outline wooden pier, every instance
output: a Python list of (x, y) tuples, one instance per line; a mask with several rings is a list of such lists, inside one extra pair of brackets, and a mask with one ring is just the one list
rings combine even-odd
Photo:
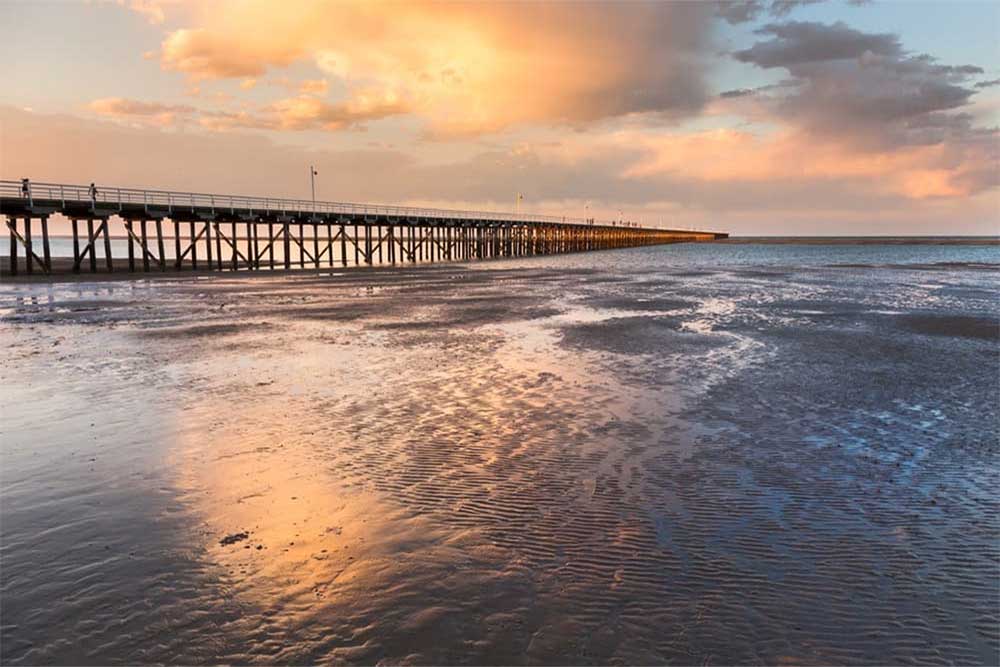
[[(2, 273), (11, 276), (34, 274), (193, 271), (250, 271), (452, 261), (533, 256), (727, 238), (726, 233), (641, 227), (622, 222), (552, 216), (327, 202), (0, 180), (0, 215), (4, 215), (9, 233), (9, 259)], [(67, 218), (72, 236), (72, 257), (52, 255), (51, 216)]]

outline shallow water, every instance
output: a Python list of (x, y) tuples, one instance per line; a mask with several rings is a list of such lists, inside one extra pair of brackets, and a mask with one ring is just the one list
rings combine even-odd
[(182, 662), (535, 663), (997, 663), (1000, 654), (998, 406), (1000, 397), (1000, 247), (677, 245), (546, 258), (375, 272), (0, 286), (0, 362), (5, 385), (0, 428), (0, 661), (5, 664)]

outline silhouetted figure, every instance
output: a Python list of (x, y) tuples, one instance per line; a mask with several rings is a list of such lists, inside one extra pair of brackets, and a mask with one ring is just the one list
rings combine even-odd
[(89, 192), (92, 205), (92, 210), (96, 210), (96, 203), (98, 192), (95, 183), (91, 182), (89, 189)]
[(21, 193), (23, 198), (28, 199), (30, 196), (30, 181), (26, 178), (21, 178)]

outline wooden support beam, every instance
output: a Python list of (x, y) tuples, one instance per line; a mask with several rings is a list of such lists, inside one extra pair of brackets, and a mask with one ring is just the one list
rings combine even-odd
[(32, 237), (32, 230), (31, 217), (24, 217), (24, 228), (23, 237), (26, 253), (26, 273), (30, 276), (33, 272), (33, 266), (36, 256), (33, 250)]
[(43, 255), (44, 265), (46, 273), (51, 273), (51, 260), (50, 245), (48, 231), (48, 216), (41, 216), (41, 225), (43, 248)]
[[(96, 241), (96, 237), (93, 231), (93, 225), (92, 220), (88, 220), (88, 236), (90, 240), (83, 250), (74, 261), (73, 272), (79, 272), (80, 266), (85, 256), (89, 253), (91, 258), (92, 271), (96, 272), (96, 262), (94, 245)], [(103, 231), (103, 227), (107, 223), (106, 219), (98, 230), (98, 235)]]
[(107, 220), (102, 226), (103, 230), (103, 234), (105, 258), (105, 262), (108, 273), (113, 273), (114, 271), (111, 242), (110, 239), (110, 225)]
[[(298, 246), (300, 250), (299, 261), (300, 267), (305, 267), (305, 259), (308, 258), (310, 262), (314, 262), (315, 258), (307, 251), (301, 239), (297, 239), (293, 236), (291, 240), (295, 242)], [(288, 268), (287, 263), (286, 259), (286, 268)]]
[(9, 241), (9, 252), (10, 264), (9, 271), (12, 276), (16, 276), (18, 272), (18, 255), (17, 248), (18, 238), (16, 218), (7, 216), (6, 223), (10, 232)]
[(440, 261), (448, 256), (448, 249), (444, 235), (444, 229), (440, 228), (431, 228), (430, 232), (429, 245), (431, 249), (431, 261)]
[[(132, 243), (138, 244), (143, 253), (143, 258), (144, 270), (148, 271), (149, 263), (150, 259), (157, 261), (159, 260), (149, 251), (145, 240), (137, 237), (132, 228), (131, 220), (126, 223), (126, 231), (130, 238), (130, 247)], [(108, 224), (108, 221), (105, 219), (102, 224), (102, 228)], [(86, 254), (87, 250), (86, 248), (83, 253)], [(100, 234), (101, 230), (99, 228), (98, 233)]]
[(413, 262), (413, 256), (408, 247), (408, 236), (411, 228), (400, 226), (400, 235), (395, 240), (401, 253), (400, 261), (404, 263), (408, 255)]
[(339, 231), (341, 252), (340, 258), (342, 267), (347, 267), (347, 240), (346, 227), (342, 222), (339, 227)]
[[(140, 221), (141, 241), (141, 248), (143, 252), (142, 256), (143, 264), (143, 272), (149, 272), (150, 268), (150, 261), (151, 254), (148, 249), (147, 224), (147, 220), (143, 219)], [(92, 263), (92, 271), (93, 269), (93, 261)], [(94, 259), (92, 255), (92, 260)]]
[[(74, 266), (78, 267), (80, 254), (79, 249), (79, 239), (78, 220), (75, 218), (71, 218), (71, 223), (73, 242), (73, 252)], [(78, 268), (75, 268), (74, 272), (79, 272)]]
[[(229, 242), (232, 247), (231, 262), (231, 267), (232, 271), (238, 271), (238, 256), (240, 256), (237, 250), (238, 237), (237, 230), (237, 226), (234, 221), (231, 225), (231, 230), (232, 238)], [(217, 224), (216, 229), (217, 236), (221, 233)]]
[(327, 247), (326, 249), (328, 253), (327, 258), (329, 267), (334, 267), (334, 252), (333, 248), (335, 240), (332, 233), (332, 225), (328, 222), (325, 224), (327, 240)]
[(37, 262), (48, 274), (44, 261), (36, 255), (31, 248), (30, 241), (17, 231), (16, 217), (8, 217), (6, 223), (10, 232), (10, 265), (11, 275), (17, 275), (17, 258), (18, 260), (17, 245), (19, 241), (26, 250), (26, 272), (31, 274), (29, 267), (31, 261)]
[(269, 267), (272, 271), (274, 268), (274, 243), (278, 236), (283, 235), (283, 228), (279, 228), (277, 232), (273, 232), (273, 223), (269, 223), (268, 227), (270, 236), (268, 241), (264, 248), (259, 251), (257, 255), (258, 266), (259, 264), (259, 260), (266, 252), (269, 256)]
[(180, 260), (182, 260), (190, 253), (192, 256), (193, 269), (197, 269), (197, 242), (207, 231), (207, 226), (202, 228), (201, 231), (195, 234), (195, 226), (192, 221), (190, 229), (190, 234), (188, 247), (181, 252), (179, 256)]
[[(130, 273), (135, 271), (135, 257), (132, 239), (134, 235), (132, 228), (132, 224), (130, 220), (123, 220), (123, 226), (127, 233), (128, 240), (127, 247), (128, 269)], [(75, 266), (79, 266), (83, 258), (83, 254), (79, 253), (77, 258), (75, 261)], [(78, 271), (77, 267), (74, 271)]]
[[(222, 242), (219, 238), (219, 226), (217, 223), (214, 228), (209, 230), (209, 235), (215, 230), (215, 268), (221, 271), (222, 269)], [(212, 262), (210, 260), (209, 265), (211, 266)]]
[(313, 249), (314, 265), (316, 269), (320, 268), (319, 241), (319, 228), (318, 223), (314, 223), (312, 227), (313, 239)]
[(323, 247), (324, 248), (315, 255), (318, 262), (320, 262), (330, 249), (329, 244), (328, 244)]
[(162, 227), (162, 218), (155, 218), (155, 225), (157, 240), (158, 260), (161, 272), (166, 270), (164, 241)]
[(267, 246), (269, 266), (269, 269), (273, 271), (275, 267), (274, 256), (274, 248), (273, 243), (275, 239), (275, 234), (273, 228), (273, 222), (269, 221), (268, 224), (268, 231), (269, 241)]
[(291, 239), (290, 234), (289, 223), (287, 221), (282, 224), (283, 234), (283, 261), (285, 270), (289, 270), (291, 268), (290, 247), (291, 249), (290, 242)]
[[(213, 239), (213, 226), (211, 221), (205, 220), (201, 223), (202, 230), (199, 236), (204, 238), (205, 259), (206, 269), (210, 271), (220, 269), (222, 265), (220, 240), (217, 238)], [(218, 266), (215, 262), (218, 261)]]
[(390, 239), (390, 235), (388, 231), (382, 236), (381, 226), (377, 226), (378, 242), (371, 248), (370, 254), (373, 258), (377, 250), (379, 264), (382, 264), (383, 254), (383, 245)]
[(88, 217), (87, 221), (88, 243), (84, 250), (81, 254), (81, 258), (89, 252), (89, 263), (91, 273), (96, 273), (96, 254), (94, 248), (94, 244), (96, 237), (94, 232), (93, 219)]
[(298, 263), (300, 268), (304, 268), (305, 264), (304, 232), (304, 228), (301, 222), (298, 225), (298, 238), (297, 243), (301, 251), (299, 255)]
[(179, 271), (182, 267), (181, 256), (182, 258), (182, 252), (180, 236), (180, 225), (178, 221), (174, 220), (173, 223), (173, 229), (175, 245), (175, 269)]
[[(233, 271), (237, 270), (238, 262), (240, 259), (249, 265), (249, 260), (238, 249), (235, 236), (231, 239), (226, 235), (223, 232), (219, 223), (214, 223), (216, 239), (220, 244), (223, 240), (229, 245), (232, 250), (232, 261)], [(233, 223), (233, 227), (235, 230), (235, 223)]]
[[(412, 261), (423, 261), (424, 255), (424, 246), (430, 247), (430, 241), (433, 241), (432, 236), (433, 228), (427, 228), (418, 226), (408, 228), (410, 232), (410, 248), (409, 253)], [(430, 259), (429, 251), (428, 253), (428, 259)]]
[(260, 268), (259, 265), (258, 242), (257, 237), (257, 222), (247, 222), (248, 251), (248, 255), (252, 257), (252, 265), (248, 268), (255, 270)]
[[(189, 248), (191, 252), (192, 264), (192, 269), (197, 271), (198, 265), (196, 241), (204, 233), (205, 229), (203, 228), (200, 232), (196, 234), (195, 222), (190, 222), (189, 237), (190, 241)], [(185, 250), (185, 256), (187, 253)]]

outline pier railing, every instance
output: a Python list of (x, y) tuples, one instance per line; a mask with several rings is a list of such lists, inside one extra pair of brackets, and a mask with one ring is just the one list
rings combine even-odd
[(64, 207), (68, 204), (86, 205), (91, 202), (103, 209), (123, 209), (127, 206), (141, 205), (150, 210), (161, 210), (167, 212), (205, 210), (234, 213), (238, 210), (247, 210), (264, 214), (292, 212), (311, 212), (317, 214), (330, 214), (436, 218), (451, 220), (493, 220), (585, 225), (622, 225), (622, 221), (599, 221), (592, 218), (492, 211), (464, 210), (280, 198), (99, 186), (92, 195), (91, 186), (30, 181), (25, 192), (21, 181), (0, 180), (0, 199), (19, 199), (52, 202), (58, 202)]

